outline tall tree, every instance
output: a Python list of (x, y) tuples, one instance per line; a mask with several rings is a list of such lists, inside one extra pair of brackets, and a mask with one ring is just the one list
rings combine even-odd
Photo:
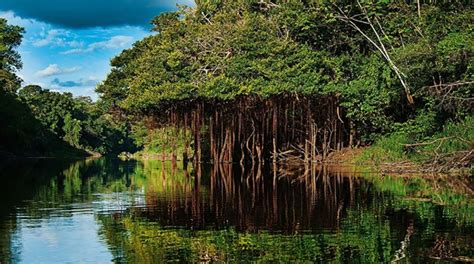
[(21, 43), (24, 29), (18, 26), (7, 25), (7, 19), (0, 18), (0, 89), (9, 92), (14, 92), (20, 88), (21, 80), (15, 73), (17, 70), (21, 69), (22, 65), (21, 59), (19, 53), (15, 50)]

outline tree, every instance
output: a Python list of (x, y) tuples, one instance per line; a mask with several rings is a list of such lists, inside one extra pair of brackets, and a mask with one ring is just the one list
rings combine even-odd
[(21, 43), (22, 39), (22, 35), (24, 31), (22, 27), (8, 25), (6, 19), (0, 18), (0, 89), (9, 92), (14, 92), (20, 87), (21, 79), (14, 73), (18, 70), (21, 69), (22, 65), (21, 59), (19, 53), (15, 50)]
[[(472, 107), (459, 107), (473, 101), (469, 89), (472, 85), (473, 68), (472, 6), (460, 3), (434, 3), (419, 5), (396, 0), (382, 1), (294, 1), (278, 0), (266, 1), (250, 0), (228, 1), (200, 0), (195, 8), (162, 15), (153, 20), (157, 34), (144, 39), (112, 60), (112, 72), (98, 89), (103, 101), (112, 105), (115, 113), (127, 113), (138, 120), (150, 120), (149, 126), (173, 126), (193, 130), (196, 140), (211, 138), (207, 144), (212, 145), (218, 141), (216, 149), (231, 148), (228, 153), (245, 152), (258, 153), (279, 148), (284, 151), (290, 145), (297, 145), (298, 151), (309, 152), (308, 141), (318, 145), (318, 150), (337, 149), (354, 141), (350, 137), (369, 144), (382, 134), (393, 132), (408, 120), (423, 118), (422, 112), (432, 111), (434, 126), (428, 126), (423, 136), (434, 132), (428, 127), (441, 127), (448, 119), (457, 117), (459, 112), (472, 112)], [(432, 108), (431, 95), (426, 94), (423, 87), (439, 86), (450, 82), (445, 90), (465, 84), (451, 99), (459, 98), (456, 112)], [(237, 126), (240, 136), (234, 134)]]
[(64, 133), (64, 140), (69, 143), (73, 146), (76, 147), (80, 147), (80, 142), (81, 134), (82, 130), (80, 121), (76, 119), (74, 119), (68, 112), (64, 118), (64, 125), (62, 129), (63, 129)]

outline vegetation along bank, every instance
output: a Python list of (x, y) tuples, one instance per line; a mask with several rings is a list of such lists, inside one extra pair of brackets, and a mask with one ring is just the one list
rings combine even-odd
[[(357, 162), (377, 164), (409, 161), (443, 170), (472, 167), (474, 143), (473, 126), (474, 44), (472, 4), (464, 1), (415, 3), (400, 1), (261, 1), (254, 0), (222, 1), (199, 0), (194, 8), (182, 7), (179, 11), (161, 14), (152, 21), (154, 34), (139, 41), (111, 61), (112, 71), (97, 88), (100, 98), (97, 102), (43, 90), (39, 87), (29, 86), (17, 92), (19, 82), (13, 71), (21, 66), (18, 55), (14, 49), (21, 41), (21, 29), (1, 22), (2, 36), (13, 35), (1, 38), (3, 53), (2, 73), (8, 77), (2, 83), (2, 93), (22, 103), (45, 130), (72, 147), (103, 154), (124, 152), (161, 153), (163, 157), (197, 161), (256, 163), (271, 162), (310, 162), (327, 160), (331, 153), (345, 149), (367, 146), (357, 158)], [(3, 151), (12, 152), (11, 147), (2, 144)]]
[(160, 128), (183, 134), (182, 140), (163, 141), (162, 148), (178, 149), (188, 156), (188, 148), (192, 147), (196, 161), (211, 160), (222, 162), (248, 162), (300, 160), (304, 162), (325, 160), (329, 153), (348, 147), (374, 145), (363, 152), (359, 160), (368, 162), (395, 161), (406, 159), (447, 168), (473, 166), (473, 60), (474, 42), (472, 5), (466, 2), (435, 2), (420, 4), (397, 1), (317, 1), (197, 1), (197, 8), (182, 8), (179, 12), (163, 14), (153, 20), (155, 35), (145, 38), (112, 60), (112, 72), (98, 88), (102, 100), (111, 112), (124, 113), (140, 123), (150, 131)]

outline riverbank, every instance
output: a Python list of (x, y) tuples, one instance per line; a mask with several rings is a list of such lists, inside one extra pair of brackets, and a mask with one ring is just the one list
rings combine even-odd
[[(403, 144), (399, 143), (402, 148), (392, 145), (390, 150), (379, 142), (385, 142), (390, 139), (384, 138), (371, 146), (354, 148), (344, 148), (340, 151), (330, 153), (324, 161), (318, 160), (312, 163), (325, 164), (331, 164), (343, 166), (354, 166), (370, 168), (370, 171), (376, 171), (385, 174), (419, 175), (428, 174), (461, 175), (471, 175), (474, 171), (472, 160), (472, 156), (464, 156), (464, 162), (459, 162), (450, 164), (429, 162), (435, 157), (425, 157), (425, 159), (415, 158), (403, 152)], [(183, 160), (182, 156), (178, 155), (173, 158), (173, 154), (169, 153), (136, 152), (138, 153), (120, 153), (119, 158), (123, 160), (155, 160), (170, 161), (174, 160), (179, 161)], [(283, 163), (297, 163), (304, 167), (304, 163), (303, 159), (295, 158), (288, 162), (280, 162)], [(466, 153), (473, 155), (474, 150), (465, 150), (460, 153)], [(398, 148), (401, 152), (394, 153), (393, 148)]]
[(74, 159), (95, 158), (99, 158), (103, 156), (99, 153), (82, 150), (77, 149), (77, 150), (70, 151), (64, 152), (65, 151), (42, 154), (30, 154), (26, 153), (22, 154), (15, 154), (10, 152), (4, 151), (0, 151), (0, 160), (7, 160), (30, 159)]
[(357, 164), (367, 164), (371, 166), (378, 167), (387, 172), (403, 171), (408, 172), (415, 171), (425, 173), (433, 173), (466, 174), (473, 175), (474, 171), (474, 117), (470, 116), (460, 122), (447, 124), (438, 132), (430, 136), (421, 138), (417, 135), (402, 130), (380, 138), (371, 146), (359, 152), (353, 157), (353, 161)]
[(472, 175), (473, 171), (473, 168), (468, 166), (455, 166), (447, 167), (433, 166), (433, 164), (427, 163), (423, 163), (407, 158), (394, 161), (390, 161), (390, 157), (386, 156), (382, 156), (378, 154), (374, 154), (374, 146), (368, 146), (370, 147), (356, 148), (346, 148), (339, 152), (335, 152), (330, 154), (326, 163), (337, 164), (348, 166), (356, 166), (368, 168), (372, 171), (378, 171), (383, 175), (387, 174), (408, 176), (413, 177), (429, 175), (457, 175), (459, 176)]
[(124, 152), (119, 154), (118, 158), (122, 160), (155, 160), (170, 161), (174, 160), (178, 161), (182, 161), (183, 159), (182, 155), (175, 155), (175, 156), (171, 153), (165, 152), (167, 153), (163, 153), (149, 152), (140, 151), (135, 153)]

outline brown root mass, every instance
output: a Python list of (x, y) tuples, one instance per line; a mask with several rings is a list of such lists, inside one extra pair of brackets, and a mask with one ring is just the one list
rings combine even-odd
[[(153, 126), (171, 126), (192, 136), (195, 162), (210, 161), (216, 163), (247, 162), (262, 163), (266, 161), (277, 162), (288, 162), (295, 159), (308, 163), (327, 159), (329, 153), (340, 150), (345, 147), (353, 145), (357, 137), (354, 126), (346, 117), (337, 95), (303, 96), (295, 94), (293, 95), (280, 95), (267, 98), (261, 98), (254, 96), (247, 96), (228, 101), (206, 101), (202, 100), (175, 102), (149, 112), (148, 116), (152, 119), (149, 123)], [(185, 150), (182, 157), (190, 157), (191, 142), (185, 142)]]

